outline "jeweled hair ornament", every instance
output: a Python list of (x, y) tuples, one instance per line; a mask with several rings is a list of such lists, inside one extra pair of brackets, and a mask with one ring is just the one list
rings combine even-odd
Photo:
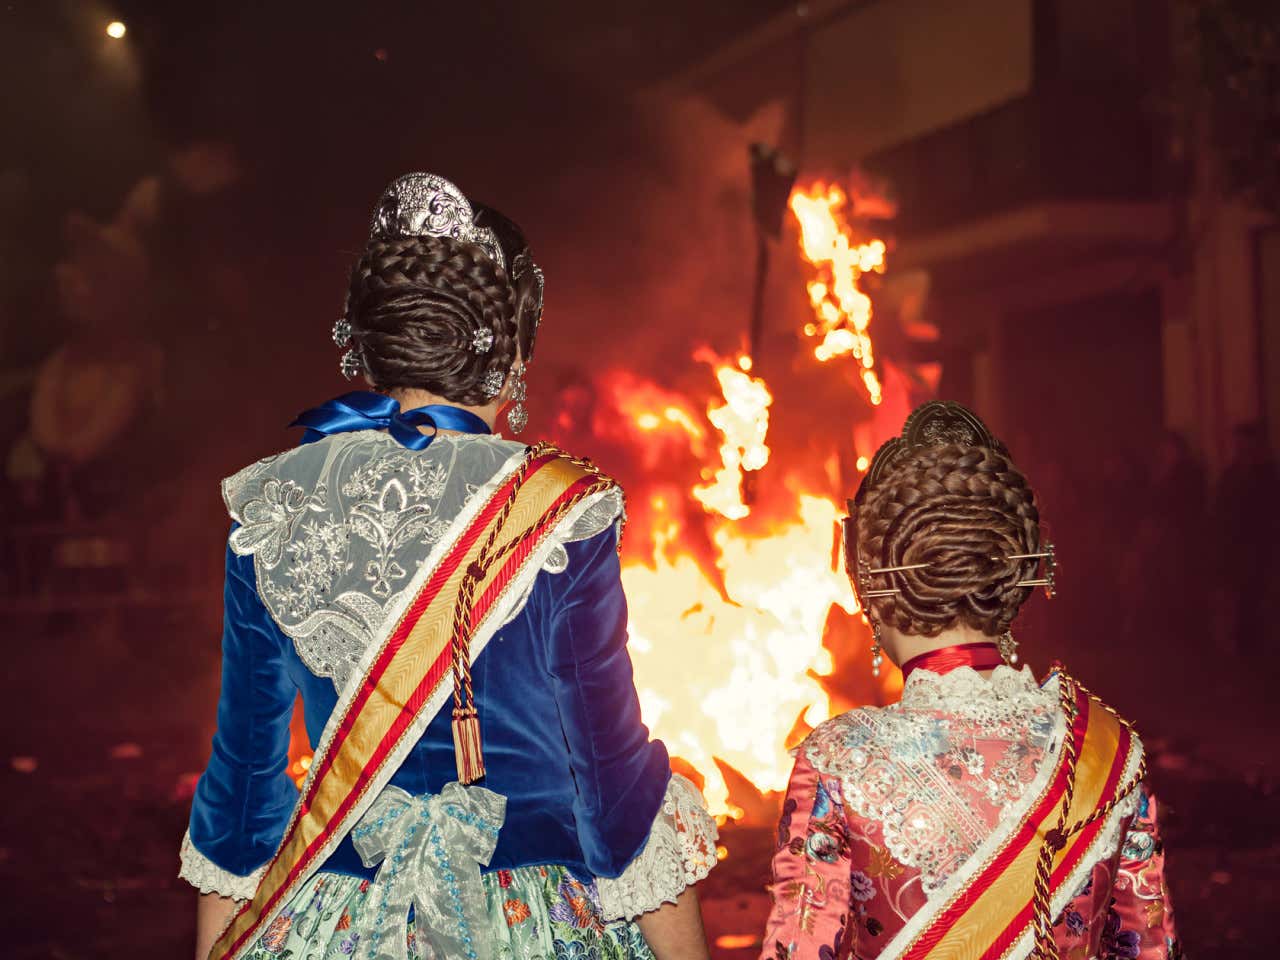
[(332, 337), (335, 344), (340, 348), (345, 348), (352, 342), (352, 327), (349, 321), (345, 317), (341, 317), (335, 323), (332, 330)]
[(476, 225), (473, 207), (458, 187), (444, 178), (428, 173), (409, 173), (398, 178), (385, 189), (375, 208), (370, 229), (370, 240), (412, 237), (446, 237), (480, 246), (491, 260), (506, 270), (508, 266), (496, 234), (489, 228)]
[(905, 421), (901, 435), (885, 442), (877, 451), (861, 483), (853, 502), (860, 506), (866, 495), (900, 459), (916, 448), (949, 444), (990, 448), (1007, 455), (1007, 450), (999, 440), (993, 436), (980, 418), (961, 404), (950, 401), (930, 401), (917, 408)]
[(481, 382), (481, 388), (483, 392), (488, 399), (493, 399), (499, 395), (506, 381), (506, 374), (501, 370), (495, 367), (489, 369), (485, 374)]
[[(370, 240), (380, 240), (413, 237), (447, 237), (479, 246), (488, 258), (505, 270), (508, 266), (497, 236), (490, 228), (475, 225), (476, 211), (458, 187), (444, 178), (428, 173), (410, 173), (397, 178), (384, 190), (375, 207), (370, 226)], [(348, 317), (342, 316), (335, 324), (332, 331), (333, 341), (341, 348), (349, 348), (340, 359), (340, 370), (345, 378), (352, 379), (364, 373), (366, 368), (358, 346), (353, 343), (353, 329)], [(477, 354), (487, 353), (494, 345), (493, 330), (477, 327), (468, 346)]]
[(358, 348), (353, 347), (345, 352), (340, 359), (340, 371), (345, 378), (350, 380), (365, 373), (366, 369), (363, 358)]

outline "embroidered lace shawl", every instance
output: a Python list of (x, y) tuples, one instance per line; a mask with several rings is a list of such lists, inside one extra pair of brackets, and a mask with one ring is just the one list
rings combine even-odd
[[(928, 902), (950, 896), (953, 877), (971, 857), (983, 855), (1000, 824), (1020, 814), (1040, 790), (1060, 751), (1065, 728), (1054, 677), (1042, 688), (1030, 672), (1001, 666), (987, 679), (967, 667), (940, 676), (920, 669), (909, 676), (899, 704), (854, 710), (820, 726), (796, 751), (796, 765), (784, 806), (773, 865), (773, 906), (764, 950), (771, 956), (840, 955), (848, 947), (857, 958), (877, 958)], [(1062, 950), (1081, 948), (1088, 957), (1107, 944), (1106, 938), (1143, 920), (1131, 957), (1164, 958), (1176, 941), (1160, 858), (1153, 849), (1155, 803), (1144, 794), (1134, 795), (1113, 812), (1053, 907), (1070, 922), (1059, 928)], [(1149, 812), (1152, 823), (1131, 819)], [(1130, 857), (1141, 845), (1144, 856)]]
[[(524, 454), (524, 445), (494, 437), (443, 435), (422, 452), (403, 448), (384, 432), (359, 430), (263, 459), (223, 482), (223, 494), (229, 512), (239, 525), (229, 543), (236, 554), (253, 556), (259, 593), (276, 623), (293, 640), (303, 662), (315, 675), (329, 677), (340, 692), (353, 667), (391, 610), (398, 609), (413, 573), (430, 555), (469, 500), (488, 491), (508, 463)], [(616, 488), (588, 503), (548, 547), (542, 568), (558, 574), (568, 565), (563, 544), (586, 539), (603, 531), (623, 514), (622, 494)], [(506, 619), (518, 615), (533, 583), (526, 581)], [(351, 562), (353, 554), (368, 558), (359, 564)]]

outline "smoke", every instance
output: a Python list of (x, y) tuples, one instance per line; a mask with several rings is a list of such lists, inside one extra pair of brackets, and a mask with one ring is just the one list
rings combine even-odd
[(744, 124), (735, 124), (702, 100), (648, 102), (632, 108), (626, 124), (603, 134), (614, 142), (582, 146), (595, 159), (570, 165), (547, 192), (556, 198), (556, 211), (545, 219), (562, 225), (547, 251), (548, 295), (544, 354), (548, 366), (562, 364), (589, 370), (617, 363), (672, 387), (693, 371), (692, 353), (702, 343), (729, 354), (741, 346), (748, 325), (755, 252), (747, 151), (753, 140), (775, 140), (782, 127), (784, 112), (780, 105), (767, 106)]

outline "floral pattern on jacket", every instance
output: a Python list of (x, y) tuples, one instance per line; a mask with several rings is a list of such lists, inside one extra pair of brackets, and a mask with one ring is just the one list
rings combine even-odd
[[(866, 772), (877, 746), (850, 723), (815, 732), (816, 741), (798, 750), (781, 818), (773, 864), (772, 907), (761, 960), (874, 960), (922, 907), (949, 873), (963, 864), (968, 834), (977, 829), (985, 839), (1008, 814), (1010, 802), (1031, 786), (1044, 757), (1041, 719), (1032, 697), (1023, 704), (1023, 720), (965, 699), (967, 716), (950, 715), (944, 702), (908, 687), (903, 714), (932, 714), (941, 724), (890, 723), (888, 729), (928, 733), (892, 744), (898, 755), (913, 748), (933, 757), (910, 791), (884, 767)], [(1181, 956), (1166, 881), (1156, 798), (1143, 786), (1133, 815), (1114, 853), (1096, 864), (1055, 924), (1055, 937), (1063, 960), (1175, 960)], [(938, 784), (968, 781), (974, 789), (962, 803), (953, 795), (943, 802)], [(983, 778), (995, 778), (994, 787), (982, 783)]]

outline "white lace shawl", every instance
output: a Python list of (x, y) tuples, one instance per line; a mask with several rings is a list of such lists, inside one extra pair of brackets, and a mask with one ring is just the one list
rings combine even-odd
[[(1041, 688), (1029, 670), (998, 666), (989, 679), (966, 667), (940, 675), (921, 669), (910, 674), (899, 703), (882, 708), (858, 708), (823, 724), (799, 748), (817, 771), (840, 778), (844, 799), (854, 813), (880, 826), (888, 850), (899, 863), (921, 870), (921, 888), (930, 900), (949, 897), (1001, 839), (999, 824), (1022, 818), (1031, 802), (1043, 791), (1062, 748), (1067, 723), (1060, 707), (1056, 675)], [(1094, 865), (1112, 854), (1119, 845), (1122, 824), (1135, 808), (1136, 793), (1116, 807), (1059, 895), (1062, 910), (1073, 892), (1086, 881)], [(991, 764), (969, 746), (977, 739), (1008, 744), (1004, 754)], [(940, 757), (967, 773), (963, 790), (941, 771)], [(1135, 736), (1123, 777), (1127, 780), (1140, 763), (1143, 748)], [(1000, 809), (999, 821), (992, 825), (976, 806), (977, 798)]]
[(617, 879), (598, 878), (596, 883), (604, 920), (630, 919), (659, 908), (665, 903), (674, 903), (685, 888), (705, 878), (717, 862), (718, 831), (715, 820), (707, 811), (701, 794), (691, 782), (679, 774), (673, 774), (646, 844), (640, 853)]
[[(230, 515), (240, 524), (229, 544), (238, 555), (253, 555), (258, 591), (272, 617), (293, 643), (310, 672), (330, 678), (339, 693), (391, 610), (400, 610), (415, 573), (432, 554), (468, 503), (497, 476), (505, 475), (525, 453), (524, 445), (490, 436), (442, 436), (422, 451), (409, 450), (380, 431), (358, 431), (334, 436), (258, 462), (224, 481), (223, 493)], [(551, 573), (564, 572), (569, 560), (563, 545), (602, 533), (623, 514), (622, 492), (615, 487), (589, 503), (568, 527), (557, 529), (540, 567)], [(508, 621), (520, 612), (533, 585), (529, 578), (508, 614)]]

